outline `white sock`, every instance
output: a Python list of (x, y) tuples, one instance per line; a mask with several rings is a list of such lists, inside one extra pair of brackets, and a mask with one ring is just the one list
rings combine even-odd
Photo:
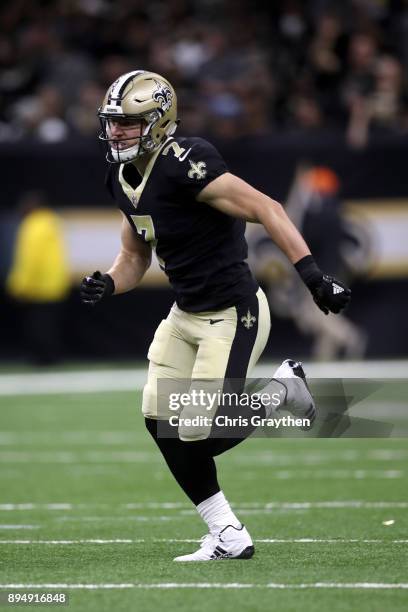
[(232, 511), (229, 503), (225, 497), (223, 492), (220, 491), (197, 505), (197, 510), (202, 518), (207, 524), (211, 533), (217, 533), (226, 526), (229, 525), (239, 528), (241, 527), (241, 523)]

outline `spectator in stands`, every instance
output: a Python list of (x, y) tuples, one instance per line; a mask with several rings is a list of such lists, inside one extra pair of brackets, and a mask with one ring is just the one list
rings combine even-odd
[(84, 136), (93, 136), (99, 127), (99, 122), (97, 117), (95, 111), (104, 95), (104, 91), (94, 80), (84, 84), (80, 90), (77, 103), (68, 109), (67, 118), (70, 125), (80, 134)]
[(369, 117), (367, 111), (367, 97), (372, 93), (374, 86), (374, 79), (375, 65), (378, 54), (378, 45), (374, 36), (370, 33), (358, 32), (351, 37), (348, 52), (348, 67), (342, 87), (342, 95), (344, 102), (349, 114), (346, 136), (350, 145), (356, 148), (365, 146), (367, 139)]
[(69, 128), (64, 116), (65, 110), (63, 98), (59, 90), (55, 86), (48, 85), (41, 87), (38, 91), (36, 96), (27, 97), (17, 102), (13, 109), (15, 118), (22, 128), (26, 136), (33, 137), (41, 141), (50, 143), (65, 140), (68, 136)]
[(407, 93), (404, 89), (401, 64), (397, 59), (389, 55), (384, 55), (379, 57), (373, 70), (373, 85), (366, 93), (354, 93), (351, 99), (349, 127), (347, 133), (349, 143), (353, 146), (358, 147), (365, 146), (368, 142), (370, 131), (375, 130), (387, 131), (391, 133), (401, 132), (408, 129), (408, 102)]
[(408, 127), (408, 116), (407, 93), (404, 87), (403, 76), (403, 69), (401, 64), (396, 58), (389, 55), (383, 55), (378, 60), (376, 64), (374, 74), (375, 80), (373, 90), (368, 100), (368, 110), (371, 122), (376, 126), (396, 130), (399, 126)]
[[(351, 146), (365, 146), (370, 125), (390, 128), (397, 133), (405, 129), (405, 104), (403, 78), (408, 66), (407, 23), (407, 2), (382, 2), (365, 0), (342, 3), (338, 2), (286, 0), (281, 2), (216, 0), (212, 2), (182, 2), (178, 0), (139, 2), (105, 0), (101, 2), (25, 2), (3, 3), (0, 13), (0, 141), (32, 136), (57, 141), (77, 133), (91, 136), (90, 101), (99, 85), (104, 91), (116, 77), (141, 65), (167, 76), (188, 99), (203, 99), (203, 108), (190, 112), (189, 119), (217, 135), (230, 139), (267, 132), (274, 128), (314, 132), (321, 127), (345, 130)], [(32, 115), (42, 115), (44, 103), (48, 109), (39, 129), (31, 127)], [(307, 91), (298, 86), (303, 82), (310, 83)], [(51, 96), (49, 86), (57, 90)], [(72, 119), (78, 112), (79, 120)]]

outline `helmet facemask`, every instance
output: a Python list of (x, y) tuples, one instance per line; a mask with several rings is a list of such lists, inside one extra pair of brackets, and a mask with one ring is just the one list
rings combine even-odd
[[(99, 138), (105, 143), (107, 150), (107, 160), (112, 163), (128, 163), (143, 155), (152, 153), (157, 147), (152, 135), (152, 131), (160, 118), (160, 114), (158, 110), (151, 111), (141, 115), (106, 114), (100, 111), (98, 113), (102, 129)], [(134, 129), (135, 135), (118, 136), (113, 134), (114, 129), (112, 126), (115, 122), (121, 125), (123, 131)], [(128, 142), (131, 142), (127, 147), (123, 145)]]

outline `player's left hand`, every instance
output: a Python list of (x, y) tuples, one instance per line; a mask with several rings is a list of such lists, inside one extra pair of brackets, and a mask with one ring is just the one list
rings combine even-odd
[(95, 271), (91, 276), (84, 277), (81, 283), (80, 290), (80, 295), (81, 301), (85, 304), (94, 305), (105, 297), (109, 297), (114, 292), (115, 288), (114, 282), (112, 278), (109, 274), (103, 274), (99, 271)]
[(336, 314), (342, 311), (349, 303), (351, 296), (351, 290), (342, 282), (330, 276), (323, 275), (321, 281), (312, 288), (311, 289), (314, 301), (321, 310), (327, 315), (331, 312), (336, 313)]

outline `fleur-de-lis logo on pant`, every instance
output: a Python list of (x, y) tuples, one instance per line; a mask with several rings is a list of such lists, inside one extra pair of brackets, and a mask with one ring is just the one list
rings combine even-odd
[(249, 308), (248, 311), (246, 315), (241, 317), (241, 321), (244, 325), (245, 328), (249, 330), (249, 329), (253, 327), (253, 326), (256, 321), (256, 317), (251, 314)]
[(206, 163), (203, 161), (195, 162), (191, 160), (189, 160), (190, 165), (191, 167), (189, 171), (188, 172), (188, 177), (192, 179), (196, 177), (197, 180), (205, 178), (205, 177), (207, 173), (206, 167)]

